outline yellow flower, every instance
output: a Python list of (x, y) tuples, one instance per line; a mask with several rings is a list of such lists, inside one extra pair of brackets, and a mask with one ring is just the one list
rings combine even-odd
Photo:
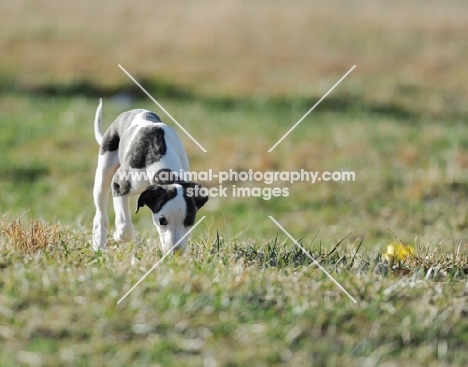
[(387, 245), (387, 249), (385, 254), (384, 252), (384, 258), (388, 261), (393, 260), (397, 260), (402, 261), (412, 254), (413, 254), (414, 249), (410, 246), (399, 243), (390, 243), (392, 244)]

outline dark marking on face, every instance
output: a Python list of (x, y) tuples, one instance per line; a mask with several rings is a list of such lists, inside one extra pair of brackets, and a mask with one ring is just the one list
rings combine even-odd
[(131, 123), (138, 114), (143, 112), (146, 110), (138, 109), (133, 109), (135, 110), (128, 111), (121, 114), (117, 117), (104, 134), (100, 149), (100, 154), (103, 154), (108, 151), (114, 151), (118, 150), (121, 137), (131, 124)]
[[(184, 222), (184, 226), (191, 226), (194, 224), (197, 211), (208, 201), (208, 196), (204, 196), (200, 194), (200, 189), (203, 187), (200, 184), (191, 182), (180, 183), (184, 189), (184, 197), (186, 204), (186, 213)], [(186, 193), (188, 188), (191, 188), (194, 195), (190, 196)]]
[[(201, 190), (203, 187), (201, 184), (193, 182), (181, 182), (183, 183), (179, 183), (183, 186), (184, 190), (184, 198), (189, 199), (193, 199), (195, 205), (197, 209), (197, 210), (204, 206), (204, 204), (208, 201), (209, 197), (201, 194)], [(188, 195), (187, 190), (188, 189), (189, 189), (193, 190), (191, 196)]]
[(159, 212), (166, 203), (177, 196), (177, 188), (173, 185), (151, 185), (144, 191), (140, 195), (138, 199), (136, 214), (142, 206), (148, 206), (153, 213)]
[(157, 122), (161, 122), (161, 120), (158, 115), (153, 112), (145, 112), (142, 116), (143, 119), (148, 121)]
[(132, 148), (127, 157), (126, 158), (126, 162), (132, 169), (141, 169), (161, 160), (166, 153), (167, 149), (164, 130), (159, 126), (147, 126), (140, 129), (132, 142)]
[(188, 200), (184, 196), (186, 203), (186, 213), (184, 221), (184, 226), (188, 227), (193, 225), (195, 223), (195, 219), (197, 210), (195, 204), (194, 206), (193, 200)]

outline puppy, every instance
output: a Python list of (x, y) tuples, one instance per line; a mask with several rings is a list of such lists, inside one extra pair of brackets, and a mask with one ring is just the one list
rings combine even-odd
[(115, 226), (114, 239), (118, 241), (131, 241), (135, 236), (135, 231), (131, 220), (129, 196), (138, 196), (136, 213), (142, 207), (146, 206), (151, 210), (153, 221), (159, 234), (162, 249), (165, 253), (169, 251), (180, 241), (175, 249), (184, 253), (188, 236), (181, 240), (194, 224), (197, 211), (207, 202), (208, 196), (202, 195), (203, 191), (200, 184), (183, 180), (179, 173), (189, 172), (189, 162), (181, 141), (174, 130), (162, 122), (156, 113), (141, 109), (137, 109), (122, 113), (110, 126), (106, 132), (102, 135), (102, 98), (95, 114), (94, 126), (95, 138), (100, 146), (93, 193), (96, 212), (93, 223), (93, 248), (97, 251), (106, 248), (106, 241), (108, 226), (107, 205), (110, 192), (112, 192), (115, 215)]

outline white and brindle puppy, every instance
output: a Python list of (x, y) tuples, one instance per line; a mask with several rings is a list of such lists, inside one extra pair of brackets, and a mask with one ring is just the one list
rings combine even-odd
[[(196, 213), (208, 200), (208, 196), (202, 196), (200, 192), (201, 184), (179, 180), (167, 180), (168, 173), (189, 172), (189, 162), (181, 141), (174, 130), (162, 122), (155, 113), (141, 109), (137, 109), (122, 113), (110, 126), (106, 132), (102, 135), (102, 98), (96, 112), (94, 124), (95, 138), (100, 146), (93, 193), (96, 210), (93, 225), (93, 250), (105, 249), (108, 226), (107, 206), (109, 194), (112, 190), (116, 229), (113, 238), (118, 241), (131, 241), (136, 235), (131, 219), (129, 197), (139, 195), (136, 212), (145, 205), (151, 209), (154, 223), (159, 233), (162, 249), (166, 254), (188, 232), (195, 222)], [(184, 252), (187, 243), (187, 235), (175, 249)]]

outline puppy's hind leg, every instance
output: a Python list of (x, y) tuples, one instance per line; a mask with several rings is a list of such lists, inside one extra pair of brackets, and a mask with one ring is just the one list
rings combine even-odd
[(93, 193), (96, 212), (93, 222), (93, 249), (96, 251), (106, 248), (106, 241), (108, 226), (108, 219), (107, 210), (108, 200), (111, 188), (112, 178), (118, 166), (119, 161), (117, 152), (107, 152), (98, 156), (98, 165), (96, 171)]

